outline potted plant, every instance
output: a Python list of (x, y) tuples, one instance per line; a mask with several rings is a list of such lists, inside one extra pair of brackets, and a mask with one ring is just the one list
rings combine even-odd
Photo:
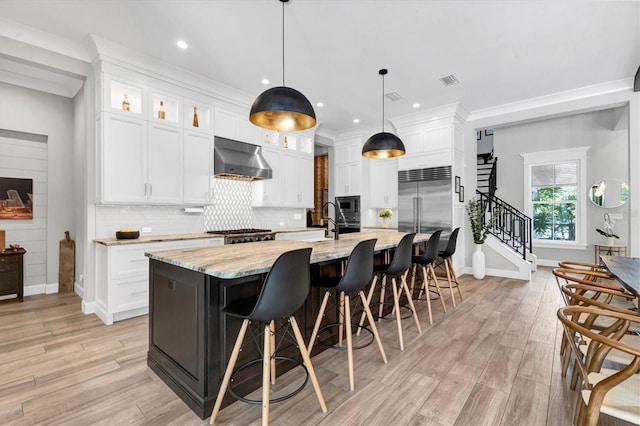
[(383, 225), (384, 227), (388, 227), (389, 221), (390, 218), (393, 214), (392, 210), (388, 209), (382, 209), (379, 213), (379, 218), (380, 216), (383, 220)]
[(485, 220), (487, 212), (487, 204), (475, 198), (470, 200), (466, 208), (470, 223), (473, 238), (476, 249), (472, 256), (472, 262), (473, 276), (477, 279), (482, 279), (485, 275), (485, 256), (482, 250), (482, 245), (485, 241), (498, 216), (498, 212), (494, 211), (490, 214), (490, 218)]
[(613, 231), (614, 226), (615, 222), (608, 213), (604, 213), (604, 230), (597, 228), (596, 227), (596, 231), (600, 234), (606, 237), (606, 245), (610, 246), (614, 245), (614, 239), (620, 239)]

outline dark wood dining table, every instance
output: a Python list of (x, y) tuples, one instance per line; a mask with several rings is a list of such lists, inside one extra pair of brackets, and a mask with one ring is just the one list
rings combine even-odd
[(613, 274), (626, 289), (636, 296), (640, 298), (640, 258), (617, 256), (601, 256), (602, 262), (612, 275)]

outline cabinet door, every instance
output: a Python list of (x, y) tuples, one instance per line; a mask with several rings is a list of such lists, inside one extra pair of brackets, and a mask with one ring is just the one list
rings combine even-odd
[(371, 207), (376, 208), (382, 208), (387, 206), (388, 188), (387, 175), (388, 167), (386, 163), (387, 159), (377, 160), (370, 160), (370, 180), (369, 178)]
[(255, 125), (249, 121), (248, 115), (246, 116), (239, 115), (239, 119), (240, 135), (239, 137), (240, 141), (252, 144), (259, 145), (263, 145), (263, 129)]
[(347, 195), (348, 191), (349, 179), (349, 164), (337, 164), (336, 167), (336, 180), (335, 178), (336, 186), (334, 192), (336, 196), (342, 196)]
[(104, 138), (102, 142), (102, 202), (143, 202), (147, 199), (145, 193), (147, 172), (146, 163), (146, 151), (147, 129), (146, 123), (142, 120), (105, 113), (104, 118)]
[(299, 180), (299, 156), (294, 152), (288, 152), (283, 150), (281, 154), (282, 163), (281, 164), (281, 179), (282, 183), (281, 187), (282, 191), (281, 196), (281, 206), (297, 207), (300, 203)]
[(234, 112), (219, 109), (215, 108), (214, 129), (214, 135), (238, 140), (240, 137), (240, 118), (238, 114)]
[(214, 160), (213, 149), (213, 139), (210, 135), (195, 133), (191, 131), (187, 131), (184, 135), (184, 204), (209, 204), (211, 201), (211, 181), (213, 173)]
[(361, 163), (360, 161), (350, 164), (348, 168), (348, 195), (361, 195), (362, 187), (362, 168)]
[(314, 157), (307, 155), (300, 155), (298, 163), (299, 165), (299, 177), (298, 184), (299, 182), (300, 205), (301, 207), (310, 208), (314, 208), (314, 200), (313, 196), (314, 190), (314, 181), (313, 177), (314, 169)]
[(168, 204), (181, 204), (183, 200), (182, 192), (183, 186), (183, 163), (182, 150), (183, 138), (182, 129), (149, 123), (148, 132), (147, 155), (148, 179), (148, 188), (147, 193), (149, 202)]

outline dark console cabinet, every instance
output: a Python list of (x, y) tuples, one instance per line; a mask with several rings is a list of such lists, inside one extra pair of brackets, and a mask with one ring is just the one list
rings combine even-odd
[(2, 253), (0, 253), (0, 296), (13, 294), (17, 294), (19, 302), (23, 302), (23, 257), (26, 252), (23, 248), (15, 250), (7, 249)]

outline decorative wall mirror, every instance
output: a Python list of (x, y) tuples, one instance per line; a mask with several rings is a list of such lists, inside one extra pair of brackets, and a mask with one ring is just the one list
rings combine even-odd
[(589, 199), (596, 205), (605, 208), (615, 208), (623, 205), (629, 200), (629, 186), (624, 182), (617, 179), (607, 179), (596, 182), (589, 188)]

